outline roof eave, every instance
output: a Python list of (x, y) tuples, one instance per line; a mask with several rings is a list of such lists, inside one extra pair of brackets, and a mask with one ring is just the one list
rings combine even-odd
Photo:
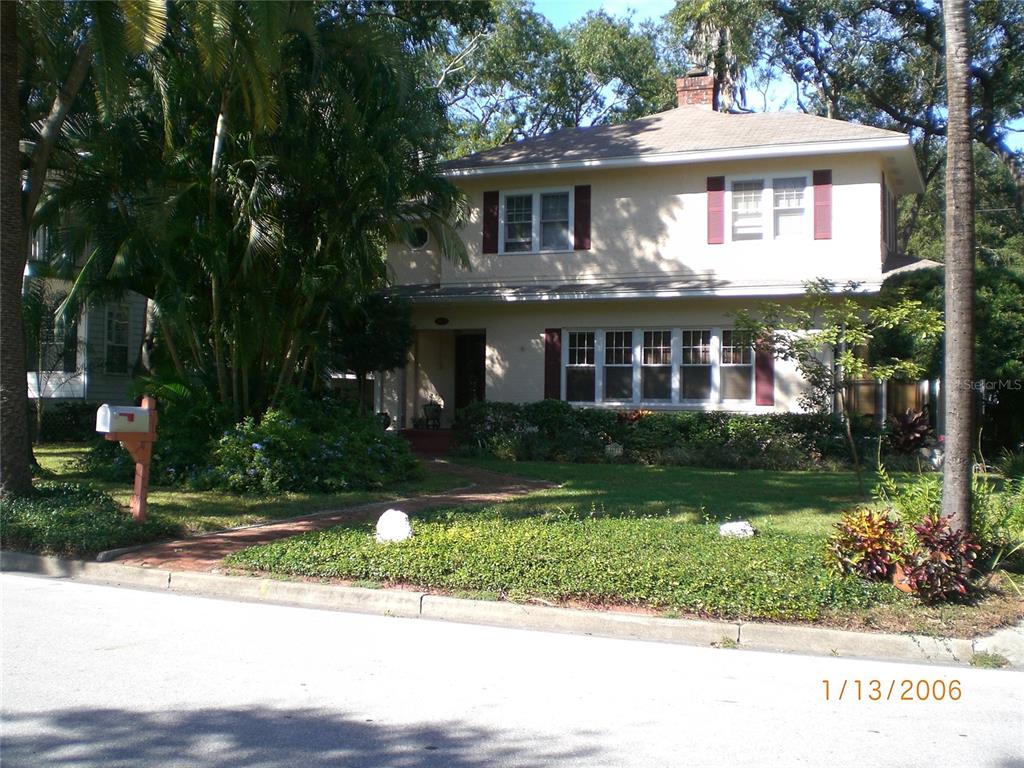
[(666, 153), (653, 153), (605, 158), (506, 163), (482, 166), (456, 167), (442, 170), (442, 175), (451, 178), (482, 177), (552, 171), (690, 164), (732, 160), (875, 152), (890, 153), (901, 161), (899, 165), (905, 172), (900, 174), (903, 181), (896, 192), (916, 192), (924, 188), (908, 136), (898, 135), (893, 137), (834, 141), (826, 141)]

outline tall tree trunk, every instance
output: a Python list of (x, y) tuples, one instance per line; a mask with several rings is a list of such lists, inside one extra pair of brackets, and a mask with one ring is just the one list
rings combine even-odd
[(946, 76), (948, 96), (945, 237), (945, 379), (946, 425), (942, 512), (954, 530), (969, 530), (971, 523), (972, 444), (975, 391), (973, 385), (974, 321), (974, 206), (972, 140), (970, 121), (970, 61), (967, 0), (946, 0), (944, 8)]
[[(214, 263), (211, 276), (212, 331), (217, 384), (221, 402), (226, 403), (228, 399), (227, 373), (223, 350), (221, 307), (221, 294), (220, 277), (218, 267)], [(216, 214), (217, 181), (222, 160), (227, 129), (227, 113), (229, 93), (228, 86), (224, 87), (216, 125), (215, 136), (211, 160), (209, 198), (209, 213), (208, 226), (213, 234), (212, 229)]]
[(7, 492), (22, 494), (31, 492), (31, 484), (25, 343), (22, 315), (22, 286), (27, 253), (27, 240), (23, 229), (21, 181), (19, 154), (20, 122), (16, 18), (17, 3), (0, 3), (0, 228), (0, 334), (0, 451), (0, 488)]

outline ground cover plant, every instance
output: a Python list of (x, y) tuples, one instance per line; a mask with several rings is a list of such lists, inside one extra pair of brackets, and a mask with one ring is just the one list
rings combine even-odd
[(436, 468), (409, 481), (390, 484), (387, 488), (332, 492), (286, 492), (242, 495), (224, 490), (198, 490), (178, 485), (152, 485), (149, 496), (149, 522), (141, 526), (132, 522), (127, 508), (133, 491), (130, 479), (96, 479), (82, 468), (82, 458), (91, 451), (88, 444), (54, 444), (35, 447), (40, 467), (36, 483), (38, 494), (22, 499), (4, 498), (0, 523), (0, 541), (5, 548), (54, 554), (87, 555), (101, 550), (270, 521), (366, 503), (446, 490), (466, 482), (455, 475)]
[(4, 495), (0, 500), (0, 536), (4, 547), (60, 555), (92, 554), (102, 550), (169, 538), (178, 533), (178, 527), (164, 518), (153, 518), (141, 524), (135, 523), (128, 512), (106, 493), (82, 484), (47, 482), (38, 484), (32, 496), (18, 497)]
[[(648, 610), (665, 615), (696, 615), (729, 618), (811, 621), (858, 628), (968, 635), (1013, 621), (1021, 615), (1021, 603), (1006, 595), (980, 598), (972, 604), (928, 606), (887, 584), (840, 573), (826, 558), (826, 540), (843, 511), (861, 502), (852, 472), (782, 472), (623, 465), (610, 472), (606, 465), (518, 462), (515, 472), (563, 484), (483, 509), (441, 510), (414, 518), (414, 538), (396, 545), (376, 545), (369, 525), (346, 525), (234, 553), (227, 564), (241, 570), (373, 584), (410, 585), (463, 596)], [(720, 538), (717, 523), (732, 519), (749, 519), (760, 532), (750, 540)], [(476, 459), (473, 465), (509, 471), (508, 463)]]

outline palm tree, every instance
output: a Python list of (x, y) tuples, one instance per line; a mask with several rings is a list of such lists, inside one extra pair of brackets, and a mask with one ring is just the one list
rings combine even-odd
[(0, 324), (3, 328), (0, 343), (0, 421), (2, 425), (2, 439), (0, 443), (0, 490), (24, 495), (31, 489), (24, 339), (22, 331), (21, 294), (26, 252), (22, 223), (19, 144), (20, 128), (18, 97), (17, 7), (14, 2), (0, 4), (0, 124), (0, 200), (2, 206), (0, 240)]
[[(3, 321), (0, 338), (2, 350), (2, 402), (3, 428), (0, 434), (0, 486), (12, 492), (25, 493), (31, 490), (30, 466), (31, 458), (27, 427), (27, 393), (20, 293), (29, 251), (29, 237), (46, 184), (54, 150), (92, 65), (97, 62), (97, 102), (103, 115), (109, 118), (124, 90), (124, 64), (131, 54), (152, 50), (165, 35), (166, 0), (147, 0), (133, 3), (3, 3), (3, 170), (3, 239), (2, 243)], [(22, 114), (18, 86), (19, 12), (25, 17), (21, 34), (45, 38), (56, 24), (67, 33), (66, 39), (77, 41), (73, 56), (35, 136), (31, 136), (30, 163), (23, 182), (19, 146)], [(48, 63), (51, 70), (59, 68), (58, 56)], [(55, 53), (46, 45), (40, 45), (40, 51)]]
[(944, 11), (946, 74), (948, 105), (945, 237), (945, 364), (946, 450), (944, 463), (942, 511), (953, 529), (969, 530), (971, 523), (972, 452), (974, 411), (973, 364), (974, 338), (974, 219), (973, 161), (970, 121), (970, 54), (967, 0), (945, 0)]

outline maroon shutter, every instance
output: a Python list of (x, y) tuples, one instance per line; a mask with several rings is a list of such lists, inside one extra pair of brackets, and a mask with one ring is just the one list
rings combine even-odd
[(574, 187), (574, 222), (573, 226), (574, 236), (574, 250), (591, 250), (591, 185), (580, 185)]
[(485, 191), (483, 197), (483, 224), (482, 249), (484, 254), (498, 254), (499, 231), (499, 191)]
[(774, 392), (775, 388), (774, 375), (774, 354), (771, 348), (758, 346), (755, 350), (755, 401), (757, 406), (774, 406)]
[(545, 352), (544, 365), (544, 399), (561, 399), (561, 344), (562, 334), (561, 329), (544, 329), (544, 348)]
[(707, 177), (707, 243), (712, 244), (724, 244), (724, 228), (725, 176)]
[(832, 170), (815, 170), (813, 174), (814, 196), (814, 240), (832, 239)]

